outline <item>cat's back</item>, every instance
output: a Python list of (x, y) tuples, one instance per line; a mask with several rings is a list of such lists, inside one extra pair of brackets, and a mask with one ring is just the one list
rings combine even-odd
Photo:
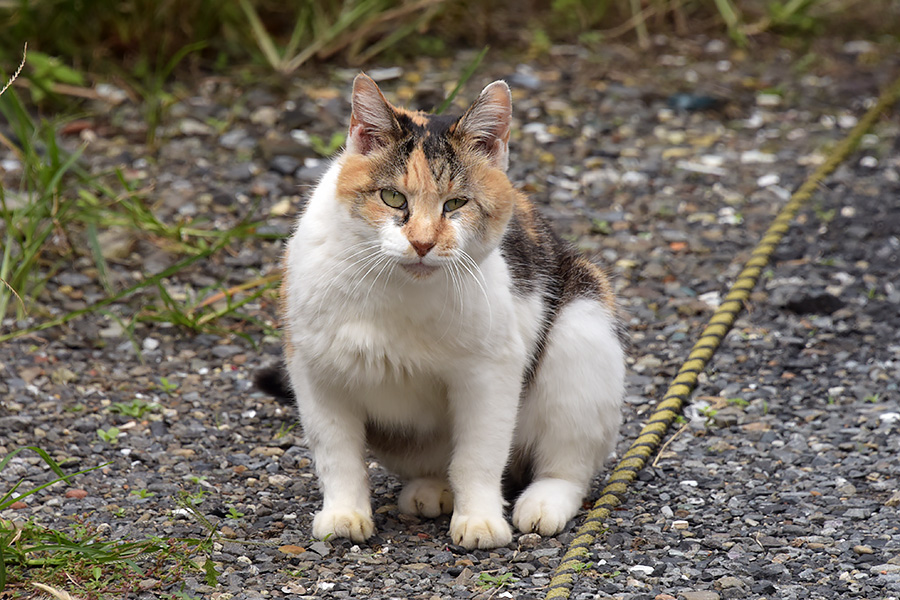
[(525, 195), (519, 194), (512, 217), (499, 247), (509, 269), (515, 292), (519, 297), (539, 293), (550, 303), (562, 305), (578, 298), (592, 299), (615, 311), (615, 299), (611, 282), (605, 272), (585, 257), (574, 247), (556, 234), (549, 221)]

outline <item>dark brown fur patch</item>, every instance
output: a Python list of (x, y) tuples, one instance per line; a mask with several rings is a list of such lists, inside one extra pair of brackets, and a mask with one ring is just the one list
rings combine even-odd
[(501, 244), (501, 250), (512, 275), (516, 292), (522, 296), (538, 293), (542, 296), (544, 312), (541, 326), (525, 377), (526, 385), (532, 380), (538, 368), (550, 332), (562, 306), (578, 298), (592, 298), (601, 302), (614, 311), (615, 303), (609, 280), (602, 271), (578, 253), (576, 249), (559, 238), (552, 229), (549, 223), (526, 198), (520, 197)]

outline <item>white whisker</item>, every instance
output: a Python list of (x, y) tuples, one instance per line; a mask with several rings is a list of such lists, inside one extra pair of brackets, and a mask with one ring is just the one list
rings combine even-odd
[(489, 321), (488, 328), (488, 336), (492, 329), (492, 309), (490, 299), (486, 288), (487, 284), (479, 265), (463, 250), (459, 249), (459, 254), (463, 260), (458, 264), (467, 271), (472, 277), (478, 286), (487, 304)]

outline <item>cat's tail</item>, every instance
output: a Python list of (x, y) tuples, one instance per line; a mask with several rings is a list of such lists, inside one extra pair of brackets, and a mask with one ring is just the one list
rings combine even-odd
[(293, 406), (295, 401), (295, 397), (289, 381), (288, 374), (282, 365), (265, 367), (257, 371), (254, 376), (254, 383), (257, 389), (274, 397), (278, 402), (287, 406)]

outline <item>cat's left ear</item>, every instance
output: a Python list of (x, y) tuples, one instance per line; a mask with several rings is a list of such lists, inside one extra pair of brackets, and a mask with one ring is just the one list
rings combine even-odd
[(510, 89), (504, 81), (498, 80), (485, 87), (478, 98), (461, 118), (456, 127), (456, 133), (474, 141), (476, 148), (486, 153), (495, 167), (505, 171), (508, 167), (508, 146), (512, 113)]

